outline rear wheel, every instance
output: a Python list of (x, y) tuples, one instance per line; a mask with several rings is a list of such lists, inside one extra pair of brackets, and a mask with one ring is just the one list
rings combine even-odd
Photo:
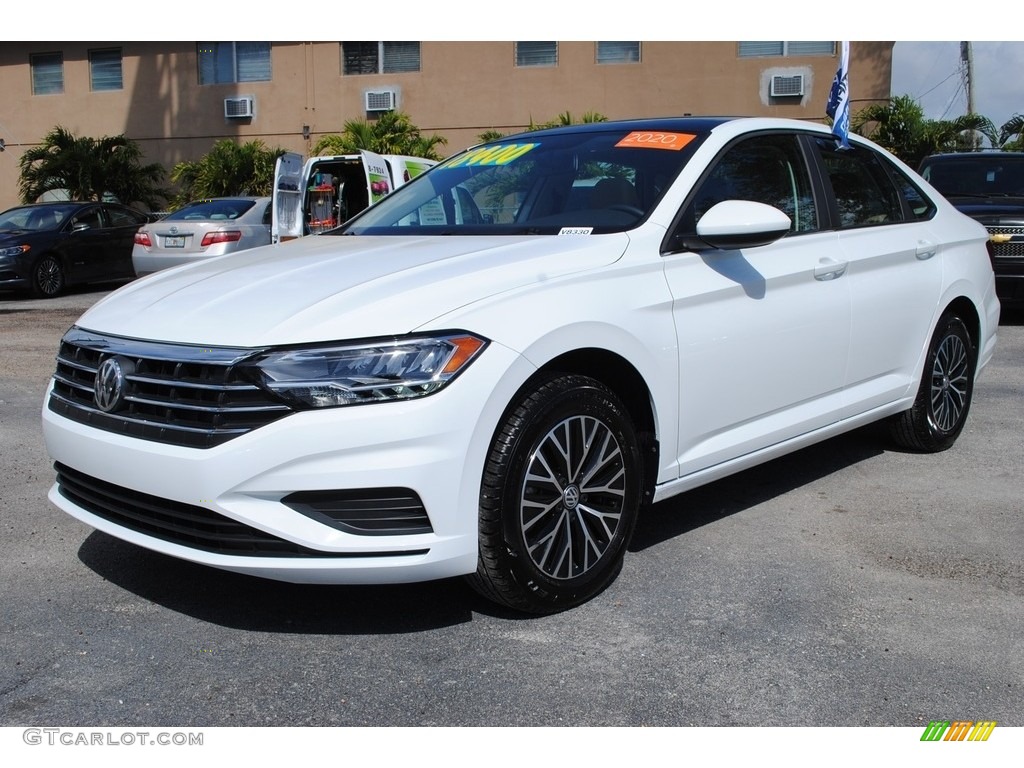
[(626, 547), (634, 529), (641, 498), (641, 460), (634, 426), (619, 399), (599, 382), (582, 376), (562, 375), (544, 380), (510, 409), (492, 444), (481, 485), (478, 571), (468, 579), (474, 588), (486, 597), (513, 608), (530, 613), (550, 613), (578, 605), (602, 591), (619, 573)]
[(58, 258), (52, 255), (43, 255), (32, 270), (31, 294), (37, 298), (51, 298), (59, 295), (65, 286), (65, 278), (63, 268)]
[(899, 445), (913, 450), (935, 452), (946, 450), (954, 444), (965, 424), (972, 399), (977, 353), (968, 330), (962, 319), (954, 313), (946, 313), (939, 321), (929, 349), (917, 397), (912, 408), (894, 417), (891, 426), (892, 435)]

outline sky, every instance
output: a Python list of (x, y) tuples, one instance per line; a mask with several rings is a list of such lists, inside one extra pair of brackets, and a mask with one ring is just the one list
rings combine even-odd
[[(921, 104), (927, 119), (950, 119), (966, 114), (967, 103), (959, 41), (901, 42), (895, 44), (893, 52), (892, 91), (893, 96), (909, 95)], [(1015, 114), (1024, 114), (1024, 42), (972, 41), (975, 112), (989, 118), (998, 128)], [(851, 92), (856, 84), (851, 83)]]

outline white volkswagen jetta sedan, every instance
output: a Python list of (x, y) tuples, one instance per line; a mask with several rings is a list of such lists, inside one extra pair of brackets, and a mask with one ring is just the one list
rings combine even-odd
[(159, 552), (231, 571), (296, 582), (347, 583), (407, 582), (465, 575), (482, 594), (524, 612), (545, 613), (576, 605), (603, 590), (618, 574), (636, 519), (649, 504), (870, 422), (888, 419), (895, 441), (916, 451), (940, 451), (952, 446), (967, 420), (975, 380), (994, 352), (999, 313), (985, 229), (959, 213), (906, 165), (856, 136), (842, 150), (825, 127), (773, 119), (684, 118), (591, 124), (508, 137), (455, 155), (329, 235), (227, 256), (161, 272), (130, 284), (89, 309), (63, 339), (43, 412), (45, 439), (58, 476), (49, 496), (58, 507), (99, 530)]

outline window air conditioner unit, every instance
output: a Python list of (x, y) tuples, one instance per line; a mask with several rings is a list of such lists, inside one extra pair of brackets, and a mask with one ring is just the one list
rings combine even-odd
[(385, 90), (381, 91), (365, 91), (365, 110), (368, 112), (393, 111), (397, 108), (397, 93), (393, 90)]
[(804, 95), (804, 76), (801, 74), (790, 76), (784, 76), (776, 75), (771, 78), (770, 87), (770, 97), (796, 97)]
[(225, 118), (250, 118), (254, 116), (254, 97), (246, 96), (247, 97), (228, 98), (224, 100), (224, 114)]

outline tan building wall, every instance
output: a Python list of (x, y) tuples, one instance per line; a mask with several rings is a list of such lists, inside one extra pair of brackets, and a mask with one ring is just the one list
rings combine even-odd
[[(399, 106), (425, 134), (440, 134), (449, 141), (443, 150), (450, 154), (476, 142), (478, 134), (491, 129), (508, 133), (568, 112), (578, 118), (590, 110), (612, 119), (685, 114), (767, 115), (821, 121), (837, 62), (837, 55), (739, 58), (737, 42), (642, 42), (639, 63), (596, 64), (595, 42), (559, 42), (556, 67), (516, 67), (514, 42), (421, 42), (419, 72), (397, 74), (343, 75), (339, 42), (274, 42), (271, 47), (271, 81), (199, 86), (196, 42), (122, 43), (0, 43), (0, 135), (7, 147), (0, 155), (0, 210), (18, 203), (18, 161), (25, 150), (38, 143), (57, 124), (78, 136), (102, 137), (123, 134), (141, 144), (147, 162), (159, 162), (170, 170), (176, 162), (200, 158), (219, 138), (260, 139), (267, 145), (305, 153), (323, 135), (340, 131), (347, 119), (365, 118), (364, 91), (394, 89)], [(889, 99), (893, 42), (857, 42), (851, 43), (850, 85), (854, 111), (868, 102)], [(118, 47), (122, 53), (123, 90), (103, 92), (90, 91), (89, 50)], [(60, 51), (64, 61), (64, 93), (33, 96), (29, 54)], [(804, 74), (804, 96), (772, 99), (768, 86), (772, 75)], [(250, 119), (225, 119), (224, 98), (253, 95), (256, 114)]]

